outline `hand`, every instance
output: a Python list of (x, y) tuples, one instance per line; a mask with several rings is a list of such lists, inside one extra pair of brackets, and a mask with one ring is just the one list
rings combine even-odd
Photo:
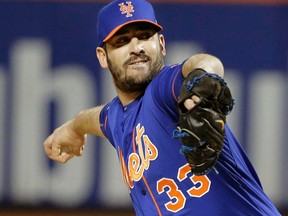
[(51, 159), (61, 163), (65, 163), (69, 160), (75, 156), (81, 156), (84, 149), (84, 143), (85, 145), (87, 139), (87, 135), (83, 135), (77, 134), (73, 128), (73, 121), (69, 121), (58, 128), (44, 141), (44, 147), (46, 155)]

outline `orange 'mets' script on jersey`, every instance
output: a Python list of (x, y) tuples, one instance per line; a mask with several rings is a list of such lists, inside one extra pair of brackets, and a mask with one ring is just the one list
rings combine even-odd
[[(133, 146), (134, 152), (129, 155), (128, 170), (124, 162), (122, 150), (118, 148), (120, 158), (120, 162), (122, 170), (122, 172), (125, 182), (130, 186), (128, 187), (133, 188), (133, 181), (138, 181), (142, 178), (144, 171), (149, 169), (150, 165), (150, 161), (152, 161), (156, 159), (158, 155), (158, 150), (145, 133), (145, 128), (143, 125), (141, 128), (139, 123), (136, 127), (136, 134), (135, 139), (137, 147), (138, 145), (138, 150), (137, 152), (136, 147), (133, 139)], [(133, 138), (134, 136), (135, 135), (133, 131)]]

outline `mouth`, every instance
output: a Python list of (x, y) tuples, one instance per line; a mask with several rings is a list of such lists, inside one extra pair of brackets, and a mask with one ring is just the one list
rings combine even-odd
[(145, 64), (149, 61), (145, 59), (139, 59), (129, 62), (128, 66), (129, 65), (140, 65)]
[(147, 65), (147, 63), (151, 61), (150, 57), (144, 54), (139, 54), (141, 55), (134, 55), (130, 56), (130, 58), (125, 61), (123, 65), (125, 66), (123, 67), (128, 66), (140, 66)]

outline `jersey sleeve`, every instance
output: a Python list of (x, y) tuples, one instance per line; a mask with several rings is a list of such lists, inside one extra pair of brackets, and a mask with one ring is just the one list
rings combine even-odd
[(162, 111), (167, 112), (170, 116), (171, 114), (177, 116), (178, 116), (177, 109), (177, 105), (178, 97), (180, 93), (181, 87), (184, 80), (182, 73), (182, 65), (184, 64), (178, 64), (180, 65), (168, 66), (163, 69), (163, 70), (154, 81), (153, 83), (152, 96), (154, 100), (154, 101), (159, 107)]
[(109, 127), (108, 115), (111, 103), (111, 102), (107, 104), (102, 108), (102, 109), (100, 113), (100, 119), (99, 117), (100, 127), (102, 131), (105, 136), (114, 147), (114, 143), (112, 139), (112, 135), (110, 125)]

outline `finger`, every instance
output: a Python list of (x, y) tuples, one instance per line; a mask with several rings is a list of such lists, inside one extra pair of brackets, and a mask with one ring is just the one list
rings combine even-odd
[(190, 110), (195, 107), (195, 106), (201, 102), (201, 100), (198, 96), (194, 95), (192, 97), (186, 100), (185, 99), (184, 105), (188, 111), (189, 110)]
[(85, 134), (84, 137), (84, 143), (82, 147), (80, 149), (80, 155), (82, 156), (84, 150), (84, 146), (87, 141), (87, 134)]
[(51, 151), (50, 158), (54, 160), (54, 159), (58, 158), (61, 154), (61, 148), (59, 144), (53, 143), (52, 146)]
[(184, 105), (185, 106), (187, 110), (190, 110), (197, 105), (196, 104), (194, 101), (195, 100), (190, 99), (186, 99), (188, 100), (185, 100)]
[(80, 156), (82, 156), (84, 150), (84, 146), (83, 145), (80, 149)]
[(57, 156), (57, 161), (61, 163), (65, 163), (74, 157), (74, 154), (67, 153), (65, 152), (61, 152), (59, 156), (58, 158)]
[(201, 100), (198, 96), (194, 95), (190, 98), (194, 101), (195, 104), (199, 104), (201, 101)]
[(57, 162), (61, 163), (65, 163), (74, 157), (74, 154), (72, 154), (65, 152), (60, 152), (58, 156), (55, 157), (54, 155), (52, 158), (52, 156), (49, 158)]
[(73, 150), (73, 154), (77, 156), (81, 156), (82, 155), (84, 150), (84, 146), (82, 146), (80, 147), (74, 148)]
[(44, 144), (43, 142), (45, 152), (47, 156), (50, 156), (52, 153), (52, 136), (49, 136), (44, 142)]

